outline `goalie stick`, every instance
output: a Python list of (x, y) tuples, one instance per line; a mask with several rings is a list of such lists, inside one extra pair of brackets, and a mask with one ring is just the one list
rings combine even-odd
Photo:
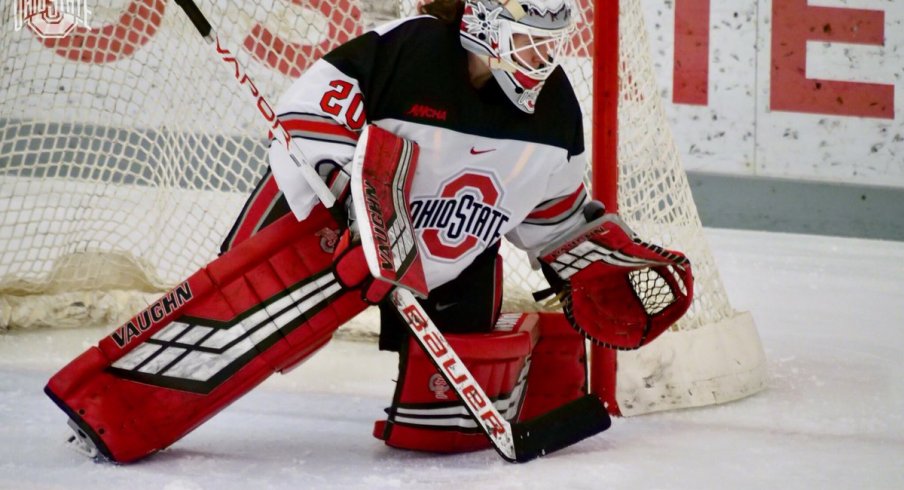
[[(397, 286), (392, 293), (392, 301), (417, 341), (482, 430), (489, 438), (497, 452), (508, 462), (525, 462), (571, 445), (607, 429), (611, 422), (603, 402), (596, 395), (586, 395), (538, 417), (524, 422), (510, 423), (502, 416), (430, 318), (417, 301), (411, 291), (424, 295), (422, 270), (418, 268), (421, 275), (413, 274), (407, 269), (394, 272), (395, 280), (389, 281)], [(311, 166), (304, 162), (303, 153), (283, 128), (273, 109), (227, 49), (223, 48), (210, 23), (192, 0), (176, 0), (204, 39), (215, 44), (218, 56), (234, 66), (236, 79), (241, 86), (247, 83), (260, 113), (267, 121), (276, 140), (283, 145), (323, 204), (330, 209), (335, 203), (335, 197)], [(399, 233), (395, 240), (377, 244), (374, 235), (362, 240), (370, 251), (366, 255), (371, 271), (380, 270), (379, 266), (370, 261), (376, 256), (373, 250), (392, 250), (401, 239), (410, 244), (416, 243), (410, 221), (410, 212), (406, 209), (392, 209), (388, 212), (406, 225), (396, 229)], [(393, 250), (405, 254), (399, 258), (402, 264), (419, 263), (416, 246)], [(370, 211), (365, 207), (363, 196), (355, 196), (354, 202), (358, 216), (369, 216), (375, 205), (372, 199), (369, 203)], [(391, 196), (406, 195), (406, 189), (393, 187), (394, 174), (384, 184)], [(385, 271), (376, 277), (381, 280), (389, 280)], [(360, 164), (357, 153), (355, 169), (360, 172)], [(359, 149), (366, 146), (366, 142), (359, 142)]]
[(332, 208), (336, 202), (335, 197), (305, 157), (303, 151), (292, 139), (281, 123), (273, 107), (247, 74), (233, 54), (221, 44), (220, 39), (206, 18), (193, 0), (175, 0), (207, 42), (214, 43), (218, 57), (234, 67), (234, 76), (240, 85), (247, 85), (260, 113), (270, 126), (270, 130), (275, 140), (286, 149), (291, 159), (301, 172), (305, 180), (311, 187), (326, 208)]

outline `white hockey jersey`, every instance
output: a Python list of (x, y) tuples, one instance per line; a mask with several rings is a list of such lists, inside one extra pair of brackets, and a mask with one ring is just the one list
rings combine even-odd
[[(567, 77), (560, 67), (550, 76), (537, 101), (535, 114), (529, 115), (515, 108), (493, 80), (478, 90), (469, 81), (466, 52), (460, 45), (457, 28), (425, 15), (390, 23), (338, 47), (310, 67), (279, 100), (277, 111), (288, 132), (304, 151), (304, 157), (325, 175), (331, 166), (349, 165), (362, 127), (372, 123), (419, 144), (420, 154), (412, 187), (410, 208), (424, 262), (425, 275), (430, 289), (453, 279), (483, 251), (504, 237), (531, 255), (556, 238), (584, 223), (580, 210), (587, 199), (583, 179), (585, 164), (581, 110)], [(295, 216), (303, 220), (318, 201), (282, 146), (271, 144), (270, 167)]]

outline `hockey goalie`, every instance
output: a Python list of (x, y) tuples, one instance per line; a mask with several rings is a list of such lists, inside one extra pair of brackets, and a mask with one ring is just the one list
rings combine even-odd
[[(450, 388), (460, 376), (436, 360), (437, 350), (456, 352), (470, 376), (507, 424), (540, 419), (550, 425), (549, 414), (587, 395), (585, 339), (616, 349), (636, 349), (654, 340), (688, 309), (693, 293), (690, 263), (682, 254), (640, 241), (620, 219), (590, 201), (582, 181), (585, 163), (580, 109), (564, 72), (556, 66), (573, 27), (574, 7), (569, 0), (439, 0), (423, 7), (426, 14), (379, 27), (335, 49), (309, 68), (282, 97), (278, 106), (280, 126), (303, 151), (300, 157), (281, 144), (271, 144), (269, 167), (225, 240), (219, 256), (52, 376), (45, 391), (68, 416), (75, 433), (71, 440), (87, 454), (123, 464), (138, 460), (171, 445), (270, 376), (298, 365), (330, 341), (337, 328), (372, 304), (380, 307), (380, 349), (399, 352), (399, 380), (385, 419), (375, 422), (374, 436), (397, 448), (450, 453), (489, 448), (492, 434), (474, 413), (472, 396)], [(501, 313), (503, 269), (498, 250), (503, 237), (525, 251), (543, 270), (564, 313)], [(420, 327), (402, 312), (394, 291), (401, 288), (419, 293), (418, 308), (445, 337), (433, 353), (411, 333)], [(327, 210), (296, 165), (312, 165), (338, 202)], [(557, 431), (579, 431), (573, 441), (606, 429), (609, 417), (595, 413), (596, 424), (568, 421), (555, 425)]]

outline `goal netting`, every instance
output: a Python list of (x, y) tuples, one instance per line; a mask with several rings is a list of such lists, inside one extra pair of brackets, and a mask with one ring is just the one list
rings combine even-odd
[[(248, 97), (173, 1), (159, 0), (88, 0), (90, 30), (81, 25), (62, 38), (42, 37), (10, 20), (0, 34), (0, 244), (0, 329), (110, 325), (125, 321), (162, 292), (214, 258), (220, 243), (266, 165), (266, 128)], [(617, 402), (624, 414), (729, 401), (761, 390), (765, 382), (763, 352), (751, 316), (732, 310), (711, 255), (661, 105), (651, 65), (640, 0), (620, 0), (618, 84), (618, 208), (626, 220), (644, 239), (687, 252), (694, 265), (697, 295), (689, 315), (647, 349), (617, 355)], [(274, 100), (313, 61), (333, 47), (382, 22), (415, 13), (417, 0), (356, 1), (352, 0), (201, 0), (197, 2), (263, 93)], [(565, 65), (584, 108), (588, 147), (594, 147), (592, 101), (601, 88), (593, 82), (592, 58), (595, 54), (592, 0), (578, 0), (583, 14)], [(521, 253), (505, 246), (507, 310), (538, 308), (528, 294), (545, 286), (542, 276), (531, 270)], [(374, 317), (362, 317), (349, 332), (376, 332)], [(15, 19), (17, 1), (2, 5), (3, 19)]]

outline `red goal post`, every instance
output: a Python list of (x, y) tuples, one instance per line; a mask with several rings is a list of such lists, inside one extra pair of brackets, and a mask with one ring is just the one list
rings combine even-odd
[(595, 346), (591, 348), (591, 390), (602, 395), (613, 412), (627, 415), (727, 402), (758, 392), (766, 386), (765, 355), (751, 315), (735, 311), (730, 305), (704, 234), (661, 102), (654, 72), (641, 0), (594, 1), (592, 28), (594, 41), (593, 57), (592, 156), (591, 192), (611, 211), (617, 211), (645, 240), (685, 252), (695, 266), (695, 296), (693, 307), (682, 320), (654, 343), (637, 351), (619, 352)]
[[(63, 38), (42, 38), (26, 27), (0, 30), (0, 88), (0, 245), (0, 328), (117, 324), (216, 255), (218, 246), (267, 163), (262, 139), (266, 129), (243, 93), (174, 3), (163, 0), (94, 0), (88, 20)], [(624, 414), (720, 403), (755, 393), (765, 386), (765, 361), (752, 317), (732, 310), (707, 243), (662, 109), (646, 41), (641, 0), (577, 1), (582, 13), (569, 57), (563, 62), (585, 110), (586, 141), (595, 166), (587, 171), (591, 190), (648, 240), (686, 252), (694, 264), (698, 294), (689, 316), (653, 344), (635, 352), (594, 351), (591, 385)], [(199, 0), (199, 4), (224, 40), (241, 49), (235, 54), (266, 96), (275, 99), (305, 68), (331, 48), (377, 24), (415, 12), (417, 0)], [(544, 286), (542, 277), (527, 266), (522, 253), (506, 248), (506, 293), (510, 310), (538, 307), (529, 301), (529, 293)], [(362, 319), (355, 328), (374, 329), (373, 319)]]

